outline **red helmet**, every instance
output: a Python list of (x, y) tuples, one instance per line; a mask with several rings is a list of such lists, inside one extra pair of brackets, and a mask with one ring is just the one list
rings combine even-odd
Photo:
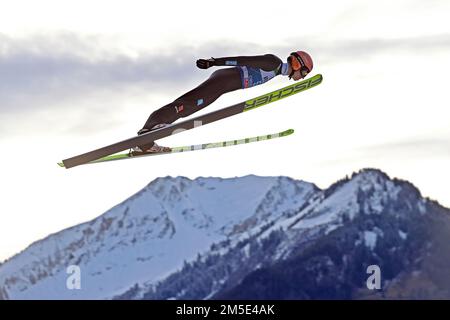
[(295, 51), (297, 52), (292, 52), (288, 58), (288, 62), (290, 63), (292, 70), (291, 74), (288, 76), (291, 78), (295, 71), (300, 70), (303, 79), (308, 73), (312, 72), (313, 66), (313, 62), (311, 56), (307, 53), (303, 51)]

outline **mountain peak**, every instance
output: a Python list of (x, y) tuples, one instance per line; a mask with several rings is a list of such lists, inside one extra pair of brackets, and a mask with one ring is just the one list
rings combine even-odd
[(384, 172), (378, 169), (370, 168), (362, 169), (356, 173), (353, 173), (351, 179), (358, 179), (366, 181), (372, 181), (373, 183), (384, 184), (388, 182), (400, 188), (405, 192), (409, 193), (411, 195), (416, 199), (422, 198), (422, 195), (420, 191), (415, 185), (410, 182), (406, 180), (395, 178), (391, 178)]
[(371, 177), (380, 178), (384, 180), (391, 180), (391, 178), (384, 172), (379, 169), (373, 168), (364, 168), (356, 172), (354, 172), (351, 177), (352, 179), (358, 177), (358, 176)]

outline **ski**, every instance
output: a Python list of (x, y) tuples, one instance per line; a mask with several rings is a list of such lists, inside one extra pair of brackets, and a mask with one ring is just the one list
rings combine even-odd
[[(164, 152), (158, 153), (137, 155), (133, 155), (130, 153), (124, 153), (111, 155), (86, 163), (89, 164), (98, 163), (112, 161), (143, 157), (169, 154), (185, 152), (202, 150), (216, 148), (232, 146), (251, 143), (256, 142), (288, 136), (294, 133), (294, 129), (289, 129), (284, 131), (272, 134), (263, 135), (247, 138), (237, 140), (233, 140), (201, 144), (186, 146), (177, 147), (171, 148), (171, 152)], [(57, 164), (61, 167), (64, 167), (64, 163), (61, 162)]]
[(89, 152), (66, 159), (62, 161), (66, 169), (70, 168), (102, 158), (136, 146), (143, 145), (159, 139), (219, 120), (244, 112), (249, 111), (293, 95), (319, 85), (323, 78), (321, 73), (310, 78), (249, 100), (202, 115), (195, 118), (186, 120), (182, 122), (172, 124), (168, 126), (109, 145)]

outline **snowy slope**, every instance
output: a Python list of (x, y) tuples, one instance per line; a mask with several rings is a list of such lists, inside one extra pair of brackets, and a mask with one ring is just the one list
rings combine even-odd
[[(441, 214), (440, 207), (421, 197), (419, 191), (407, 182), (390, 178), (379, 170), (363, 170), (351, 177), (338, 182), (325, 190), (311, 193), (302, 203), (284, 201), (283, 205), (273, 206), (277, 201), (269, 201), (272, 205), (260, 207), (256, 216), (266, 216), (266, 220), (260, 219), (253, 231), (229, 241), (218, 243), (189, 263), (185, 264), (181, 270), (156, 283), (139, 283), (114, 298), (121, 299), (209, 299), (213, 298), (246, 299), (351, 298), (357, 290), (365, 287), (366, 267), (375, 262), (383, 266), (383, 270), (392, 270), (387, 273), (392, 284), (394, 279), (409, 268), (424, 268), (414, 263), (433, 255), (428, 248), (437, 234), (442, 244), (450, 242), (450, 229), (446, 229), (446, 225), (450, 226), (450, 214)], [(439, 265), (450, 265), (450, 260), (442, 251), (442, 245), (432, 245), (436, 249)], [(291, 197), (279, 190), (273, 194), (267, 194), (266, 199), (286, 199)], [(438, 294), (450, 297), (450, 286), (443, 285)], [(450, 269), (443, 267), (438, 279), (448, 279)], [(437, 223), (444, 232), (438, 232), (432, 223), (433, 219), (443, 219), (444, 223)], [(427, 292), (423, 287), (415, 287), (416, 292)], [(253, 225), (246, 223), (247, 228)], [(439, 280), (438, 284), (446, 283)]]
[[(234, 179), (200, 178), (193, 181), (182, 177), (157, 179), (135, 195), (94, 220), (57, 233), (35, 243), (19, 254), (13, 257), (0, 267), (0, 299), (101, 299), (110, 298), (125, 291), (133, 285), (142, 283), (151, 284), (166, 277), (183, 266), (183, 262), (193, 260), (197, 254), (207, 251), (212, 244), (227, 240), (232, 242), (258, 231), (261, 224), (280, 217), (291, 208), (300, 207), (319, 191), (314, 185), (284, 177), (265, 177), (248, 176)], [(66, 268), (70, 265), (78, 265), (81, 269), (81, 290), (67, 290), (66, 285)]]

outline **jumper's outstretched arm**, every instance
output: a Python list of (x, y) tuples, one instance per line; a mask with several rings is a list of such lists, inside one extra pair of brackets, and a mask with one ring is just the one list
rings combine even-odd
[(213, 66), (245, 66), (254, 68), (258, 68), (262, 69), (266, 71), (274, 70), (282, 63), (281, 59), (276, 56), (272, 54), (264, 54), (266, 55), (248, 56), (240, 56), (228, 57), (205, 59), (201, 59), (197, 60), (197, 66), (202, 69), (206, 69)]

